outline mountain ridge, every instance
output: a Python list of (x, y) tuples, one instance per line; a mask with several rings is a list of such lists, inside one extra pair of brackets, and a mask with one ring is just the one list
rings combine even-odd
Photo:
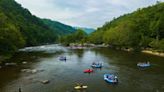
[(72, 33), (76, 31), (76, 29), (69, 25), (61, 23), (61, 22), (49, 19), (44, 18), (44, 19), (41, 20), (54, 31), (58, 32), (60, 36), (61, 35), (64, 35)]
[(88, 34), (90, 34), (94, 32), (95, 30), (96, 32), (96, 29), (87, 27), (73, 27), (76, 29), (81, 29), (87, 33)]

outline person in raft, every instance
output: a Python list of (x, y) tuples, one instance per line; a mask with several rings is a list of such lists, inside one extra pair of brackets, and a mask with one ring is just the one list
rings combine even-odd
[(80, 83), (80, 87), (83, 87), (83, 85), (84, 84)]
[(115, 82), (119, 81), (118, 80), (117, 76), (114, 77)]

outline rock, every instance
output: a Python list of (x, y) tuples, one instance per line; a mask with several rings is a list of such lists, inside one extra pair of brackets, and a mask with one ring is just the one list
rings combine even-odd
[(30, 73), (37, 73), (39, 71), (35, 69), (34, 69), (30, 71), (32, 72)]
[(18, 64), (14, 63), (5, 63), (6, 66), (16, 66)]
[(2, 67), (3, 66), (0, 66), (0, 70)]
[(22, 62), (22, 64), (27, 64), (27, 62)]
[(164, 89), (164, 85), (163, 84), (162, 89)]
[(31, 72), (31, 70), (29, 69), (23, 69), (20, 71), (25, 72)]
[(47, 80), (43, 80), (44, 81), (40, 81), (42, 82), (40, 83), (47, 84), (51, 81)]
[(41, 70), (38, 70), (38, 72), (42, 72), (46, 70), (43, 69), (39, 69)]
[(33, 74), (39, 72), (43, 72), (45, 70), (41, 69), (40, 70), (34, 69), (24, 69), (20, 70), (23, 72), (32, 73)]

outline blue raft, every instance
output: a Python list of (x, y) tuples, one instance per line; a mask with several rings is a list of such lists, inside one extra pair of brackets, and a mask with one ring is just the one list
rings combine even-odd
[(118, 79), (117, 76), (116, 76), (112, 74), (104, 74), (104, 80), (109, 83), (116, 84), (114, 83), (118, 83)]
[(150, 65), (150, 63), (138, 63), (137, 66), (139, 67), (146, 68), (144, 67), (149, 67)]
[(59, 58), (60, 61), (66, 60), (66, 57), (62, 56), (60, 57)]
[(102, 68), (103, 65), (101, 64), (92, 64), (91, 67), (96, 68)]

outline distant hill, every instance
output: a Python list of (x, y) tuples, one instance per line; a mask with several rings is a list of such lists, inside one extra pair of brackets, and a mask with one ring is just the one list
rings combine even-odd
[(42, 19), (43, 22), (48, 26), (55, 32), (59, 34), (57, 35), (62, 35), (74, 33), (76, 30), (76, 29), (68, 25), (63, 24), (59, 22), (50, 20), (51, 19)]
[(96, 30), (92, 28), (79, 27), (75, 27), (75, 29), (80, 29), (84, 30), (87, 34), (90, 34)]

